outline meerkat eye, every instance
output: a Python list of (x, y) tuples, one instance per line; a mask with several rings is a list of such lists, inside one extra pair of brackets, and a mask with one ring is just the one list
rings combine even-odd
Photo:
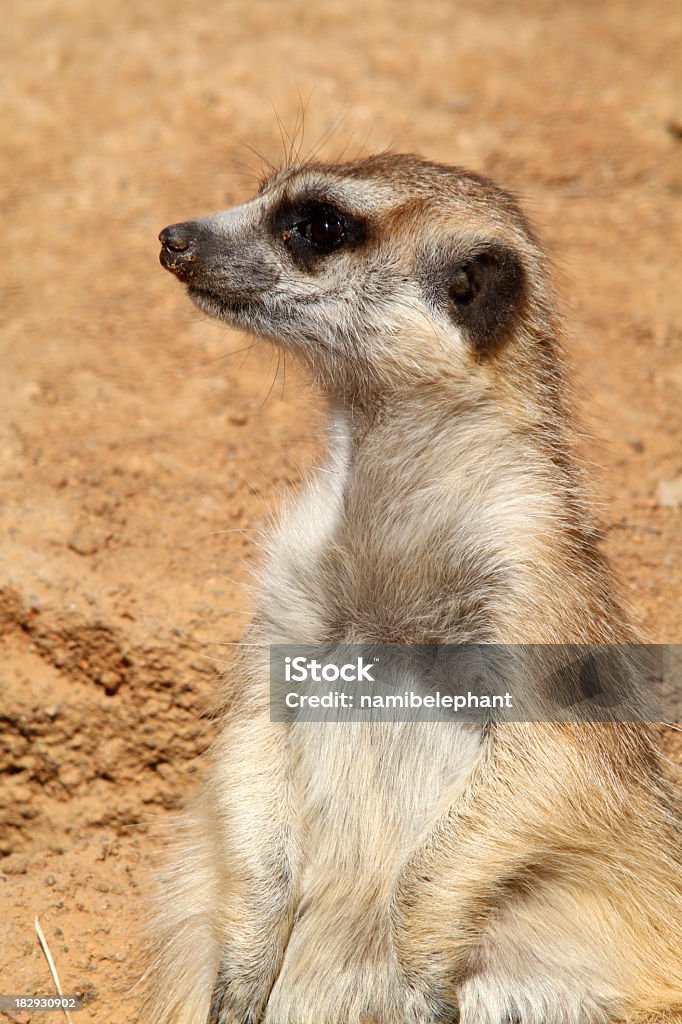
[(339, 248), (345, 241), (346, 231), (344, 222), (339, 212), (332, 206), (328, 204), (320, 204), (310, 208), (305, 219), (295, 225), (295, 229), (301, 237), (313, 246), (321, 253), (329, 253)]
[(292, 201), (287, 198), (274, 208), (269, 217), (270, 230), (284, 245), (292, 262), (305, 272), (315, 274), (325, 263), (328, 256), (342, 249), (356, 249), (366, 243), (370, 235), (370, 226), (366, 218), (342, 209), (323, 199), (308, 195)]

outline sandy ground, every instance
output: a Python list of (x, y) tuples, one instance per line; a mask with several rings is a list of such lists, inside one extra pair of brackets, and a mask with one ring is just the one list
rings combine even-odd
[[(239, 201), (252, 191), (261, 165), (251, 146), (277, 163), (283, 154), (273, 106), (289, 131), (296, 123), (301, 96), (308, 101), (305, 149), (321, 141), (324, 156), (394, 147), (482, 170), (521, 193), (553, 257), (568, 319), (566, 346), (578, 383), (606, 550), (618, 567), (628, 599), (651, 639), (682, 643), (682, 515), (675, 498), (682, 472), (682, 112), (679, 81), (682, 22), (672, 3), (438, 2), (271, 2), (32, 0), (4, 18), (1, 108), (3, 242), (0, 425), (0, 992), (52, 992), (52, 983), (32, 926), (39, 914), (66, 992), (84, 991), (88, 1003), (76, 1021), (110, 1024), (136, 1020), (139, 925), (150, 885), (151, 827), (162, 823), (194, 785), (198, 756), (212, 736), (208, 709), (219, 669), (249, 614), (245, 580), (257, 554), (255, 535), (282, 492), (315, 460), (321, 411), (301, 373), (287, 364), (285, 380), (270, 349), (202, 320), (157, 261), (156, 235), (163, 225)], [(25, 1024), (59, 1017), (23, 1013), (8, 1018)]]

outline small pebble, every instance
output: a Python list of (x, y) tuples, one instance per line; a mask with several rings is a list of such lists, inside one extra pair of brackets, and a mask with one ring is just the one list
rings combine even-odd
[(682, 476), (672, 480), (663, 480), (659, 481), (657, 491), (657, 503), (659, 507), (666, 508), (678, 508), (682, 507)]
[(68, 547), (74, 552), (83, 556), (89, 556), (94, 554), (101, 550), (106, 544), (111, 536), (110, 532), (94, 525), (84, 524), (74, 531), (68, 541)]
[(0, 868), (5, 875), (22, 875), (27, 873), (29, 862), (28, 857), (20, 856), (15, 854), (3, 859), (0, 863)]

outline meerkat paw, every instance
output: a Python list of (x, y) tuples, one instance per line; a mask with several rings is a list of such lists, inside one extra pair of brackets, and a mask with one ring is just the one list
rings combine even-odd
[(248, 1000), (245, 1005), (243, 994), (241, 1000), (238, 994), (222, 986), (219, 980), (213, 991), (207, 1024), (257, 1024), (261, 1016), (255, 1008), (248, 1007)]
[(210, 1009), (206, 1024), (258, 1024), (262, 1021), (268, 996), (274, 980), (275, 970), (272, 964), (236, 964), (225, 959), (219, 970), (212, 993)]
[(536, 976), (532, 978), (520, 978), (483, 972), (466, 979), (459, 988), (459, 1024), (606, 1024), (612, 1017), (606, 1008), (606, 1001), (598, 996), (583, 990), (570, 978)]

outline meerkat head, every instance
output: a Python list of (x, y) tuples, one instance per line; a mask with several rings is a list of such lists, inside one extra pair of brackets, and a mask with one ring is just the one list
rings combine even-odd
[(303, 357), (326, 389), (359, 397), (364, 393), (469, 378), (509, 348), (526, 349), (543, 341), (551, 308), (545, 300), (541, 254), (514, 199), (487, 180), (469, 172), (402, 155), (386, 154), (342, 165), (308, 164), (280, 171), (264, 183), (255, 199), (226, 211), (171, 226), (161, 231), (161, 263), (187, 285), (191, 299), (208, 314), (272, 340)]

